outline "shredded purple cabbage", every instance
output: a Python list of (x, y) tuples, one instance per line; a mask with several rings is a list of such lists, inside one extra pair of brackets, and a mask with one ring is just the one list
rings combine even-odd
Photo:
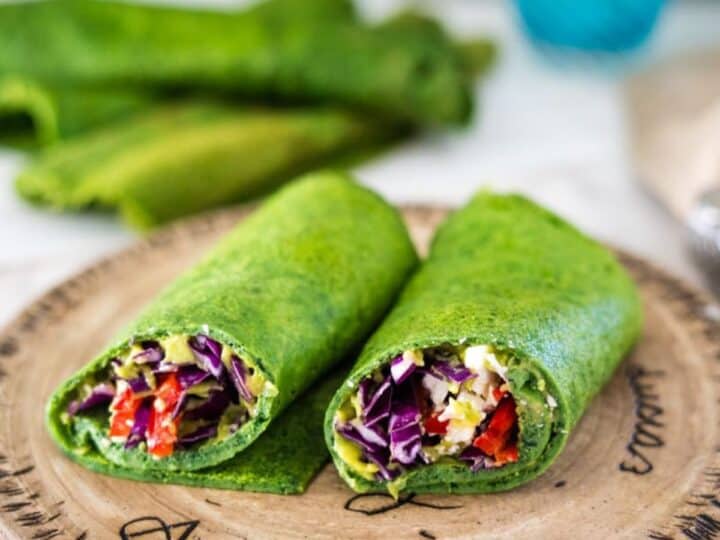
[[(150, 369), (159, 376), (172, 372), (176, 372), (181, 391), (180, 397), (172, 412), (172, 419), (202, 420), (209, 423), (178, 439), (177, 444), (182, 447), (197, 443), (217, 435), (217, 425), (232, 403), (239, 403), (239, 398), (251, 403), (257, 399), (246, 385), (250, 370), (240, 358), (233, 356), (231, 360), (231, 369), (227, 369), (222, 361), (222, 345), (208, 336), (201, 334), (188, 338), (188, 344), (199, 364), (174, 364), (171, 358), (167, 358), (164, 349), (157, 341), (149, 340), (140, 343), (142, 350), (132, 355), (132, 362)], [(155, 398), (152, 394), (147, 396), (136, 410), (131, 430), (125, 442), (125, 448), (135, 448), (146, 439)], [(116, 391), (113, 384), (104, 383), (96, 386), (84, 400), (71, 401), (67, 409), (70, 415), (98, 406), (112, 404)], [(124, 364), (121, 358), (111, 358), (108, 376), (110, 381), (124, 381), (136, 395), (152, 391), (149, 382), (143, 374), (131, 379), (126, 379), (117, 375), (116, 370)], [(207, 381), (215, 381), (218, 387), (211, 389), (206, 399), (192, 394), (192, 388)], [(383, 432), (360, 426), (361, 432), (375, 442), (382, 442)], [(237, 430), (245, 420), (247, 412), (242, 410), (229, 426), (231, 433)]]
[(154, 374), (159, 374), (166, 373), (175, 372), (179, 371), (181, 365), (170, 362), (166, 361), (168, 360), (163, 360), (156, 365), (152, 369)]
[[(437, 355), (424, 358), (426, 366), (417, 366), (412, 360), (397, 356), (390, 361), (389, 366), (383, 370), (384, 379), (378, 383), (375, 376), (367, 376), (358, 383), (357, 396), (361, 416), (344, 423), (337, 422), (335, 428), (338, 434), (361, 447), (363, 459), (378, 466), (379, 470), (376, 476), (379, 480), (390, 481), (408, 468), (421, 463), (430, 463), (429, 459), (422, 450), (423, 446), (434, 446), (442, 440), (438, 435), (424, 434), (422, 425), (423, 411), (442, 404), (448, 395), (448, 383), (462, 384), (476, 376), (462, 364)], [(457, 457), (475, 471), (492, 466), (485, 454), (479, 449), (469, 446)]]
[(392, 404), (389, 425), (391, 458), (404, 465), (410, 465), (415, 463), (421, 451), (421, 442), (422, 430), (420, 425), (421, 415), (420, 409), (414, 399), (413, 390), (409, 384), (398, 398), (404, 401), (397, 401)]
[(390, 454), (386, 447), (372, 451), (365, 451), (365, 456), (369, 462), (371, 462), (378, 466), (379, 469), (378, 476), (385, 481), (390, 481), (396, 477), (401, 473), (401, 468), (392, 468), (387, 467), (390, 461)]
[(160, 362), (165, 357), (164, 351), (156, 341), (145, 341), (140, 344), (144, 350), (132, 356), (134, 362), (139, 364), (156, 363)]
[(188, 344), (193, 352), (202, 362), (206, 370), (210, 372), (215, 378), (220, 379), (224, 371), (224, 365), (222, 361), (222, 346), (216, 341), (204, 335), (200, 334), (189, 339)]
[(459, 364), (458, 365), (454, 365), (445, 360), (437, 360), (432, 364), (432, 369), (436, 372), (456, 383), (461, 384), (474, 377), (471, 371), (464, 366)]
[(481, 469), (490, 468), (490, 464), (486, 455), (479, 449), (473, 446), (469, 446), (457, 457), (461, 460), (469, 464), (472, 472), (476, 472)]
[(418, 423), (421, 416), (418, 407), (414, 404), (406, 402), (393, 402), (390, 417), (389, 428), (390, 432), (402, 430), (407, 427)]
[(186, 409), (184, 418), (189, 419), (198, 419), (214, 421), (219, 420), (222, 415), (231, 402), (230, 398), (225, 390), (211, 391), (207, 399), (199, 405), (189, 409)]
[(357, 422), (355, 426), (360, 436), (361, 436), (371, 444), (378, 447), (383, 448), (389, 446), (389, 438), (385, 430), (378, 426), (367, 427), (361, 422)]
[(185, 446), (188, 446), (211, 438), (216, 436), (218, 431), (217, 429), (217, 425), (211, 424), (199, 428), (193, 432), (178, 439), (178, 444)]
[(171, 417), (174, 421), (184, 410), (188, 402), (188, 394), (184, 391), (183, 391), (173, 410)]
[(72, 401), (69, 405), (67, 411), (72, 416), (80, 412), (102, 405), (106, 405), (111, 403), (115, 394), (115, 388), (110, 384), (106, 383), (102, 383), (95, 386), (87, 397), (81, 401)]
[(374, 392), (367, 406), (362, 411), (362, 418), (365, 425), (369, 427), (374, 425), (389, 417), (392, 395), (392, 383), (390, 377), (387, 377)]
[(336, 426), (337, 431), (347, 439), (359, 445), (365, 450), (369, 452), (373, 452), (382, 449), (381, 445), (376, 444), (372, 441), (367, 439), (360, 431), (357, 426), (350, 423), (347, 423)]
[(371, 397), (371, 392), (372, 382), (370, 378), (365, 378), (359, 383), (358, 388), (358, 397), (360, 406), (363, 411), (368, 405)]
[(230, 376), (237, 390), (240, 397), (247, 402), (253, 403), (254, 397), (247, 385), (247, 368), (242, 360), (236, 356), (232, 355), (230, 364), (231, 362)]
[(144, 399), (138, 408), (135, 413), (133, 425), (125, 443), (125, 448), (128, 449), (136, 447), (145, 440), (145, 435), (149, 425), (153, 403), (153, 398), (149, 397)]
[(144, 376), (141, 375), (137, 377), (126, 381), (129, 386), (134, 393), (141, 393), (146, 392), (151, 390), (150, 386)]
[(402, 355), (395, 357), (391, 362), (390, 371), (392, 378), (396, 384), (401, 384), (414, 372), (417, 367), (415, 363), (411, 359), (407, 359)]
[(211, 375), (206, 371), (194, 366), (188, 365), (186, 366), (181, 366), (177, 375), (180, 386), (185, 389), (205, 381)]

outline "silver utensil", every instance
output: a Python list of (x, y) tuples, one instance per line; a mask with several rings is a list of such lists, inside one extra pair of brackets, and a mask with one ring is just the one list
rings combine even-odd
[(692, 252), (699, 265), (706, 275), (710, 285), (716, 294), (720, 294), (720, 189), (704, 193), (697, 201), (691, 210), (687, 220), (687, 226), (690, 233)]

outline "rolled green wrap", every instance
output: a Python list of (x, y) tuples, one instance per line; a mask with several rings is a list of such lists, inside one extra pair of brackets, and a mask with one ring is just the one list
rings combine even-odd
[[(607, 381), (635, 341), (641, 329), (641, 308), (635, 285), (611, 253), (556, 216), (522, 197), (480, 193), (464, 208), (451, 216), (436, 234), (427, 260), (410, 280), (392, 311), (367, 343), (350, 374), (333, 398), (325, 418), (325, 437), (337, 469), (345, 481), (357, 492), (426, 493), (483, 493), (510, 489), (537, 477), (553, 463), (589, 403)], [(369, 399), (386, 391), (391, 403), (380, 409)], [(411, 403), (409, 416), (400, 405)], [(397, 384), (396, 375), (408, 378)], [(375, 433), (367, 431), (373, 421)]]
[(337, 109), (315, 107), (290, 109), (242, 108), (221, 103), (190, 101), (155, 107), (144, 115), (111, 125), (70, 141), (46, 149), (16, 178), (16, 189), (26, 200), (58, 210), (78, 210), (93, 206), (117, 209), (128, 224), (137, 229), (149, 229), (177, 218), (219, 206), (248, 200), (268, 193), (288, 179), (330, 161), (373, 148), (400, 136), (407, 129), (400, 124), (369, 118), (363, 115)]
[[(227, 462), (258, 438), (284, 409), (316, 380), (357, 346), (383, 315), (416, 263), (416, 256), (399, 214), (378, 197), (338, 172), (319, 172), (300, 180), (281, 190), (225, 237), (199, 264), (171, 284), (108, 349), (57, 388), (47, 406), (47, 424), (52, 437), (64, 452), (78, 463), (109, 474), (119, 474), (116, 466), (127, 470), (124, 476), (181, 479), (172, 471), (194, 471)], [(164, 449), (172, 420), (181, 436), (184, 424), (199, 408), (221, 393), (233, 400), (215, 420), (215, 435), (162, 455), (150, 453), (153, 447)], [(129, 447), (133, 432), (121, 432), (128, 417), (138, 427), (141, 408), (152, 405), (143, 442)], [(87, 390), (111, 384), (112, 404), (82, 410), (77, 403), (95, 395)], [(178, 384), (188, 398), (187, 405), (178, 405), (179, 417), (169, 416), (176, 404), (186, 402), (164, 391), (179, 392)], [(183, 385), (181, 377), (203, 375), (206, 382)], [(132, 416), (121, 416), (130, 409)]]
[(277, 9), (273, 2), (242, 12), (219, 12), (82, 0), (58, 0), (0, 5), (0, 74), (15, 74), (63, 86), (104, 88), (111, 86), (165, 89), (192, 89), (226, 93), (235, 96), (307, 103), (335, 103), (378, 111), (421, 123), (462, 123), (469, 119), (472, 107), (470, 91), (462, 64), (453, 51), (437, 47), (418, 36), (400, 34), (367, 27), (354, 20), (345, 1), (330, 9), (325, 1), (311, 12), (326, 13), (323, 17), (302, 14), (302, 2), (287, 2), (288, 9)]

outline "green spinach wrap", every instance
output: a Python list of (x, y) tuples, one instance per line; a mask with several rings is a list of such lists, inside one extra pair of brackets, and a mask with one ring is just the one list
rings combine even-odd
[(289, 178), (323, 164), (386, 144), (406, 131), (402, 125), (373, 119), (348, 111), (324, 107), (276, 109), (232, 106), (228, 104), (196, 100), (156, 106), (143, 115), (110, 125), (44, 150), (16, 179), (16, 189), (27, 200), (59, 210), (74, 210), (96, 207), (117, 209), (128, 224), (138, 229), (148, 229), (180, 217), (230, 203), (244, 201), (268, 193)]
[(417, 260), (400, 216), (380, 198), (338, 173), (320, 172), (296, 182), (279, 192), (226, 236), (198, 265), (172, 283), (107, 350), (59, 386), (48, 403), (47, 420), (51, 435), (64, 452), (83, 465), (117, 475), (116, 465), (141, 478), (169, 475), (169, 481), (180, 477), (171, 473), (192, 471), (227, 462), (261, 435), (285, 407), (359, 344), (383, 315)]
[(544, 472), (558, 455), (593, 396), (600, 390), (639, 335), (642, 311), (634, 284), (611, 253), (551, 213), (520, 197), (480, 193), (463, 209), (452, 215), (436, 234), (428, 259), (408, 283), (392, 311), (364, 348), (345, 383), (339, 386), (325, 417), (325, 438), (341, 477), (357, 492), (474, 493), (505, 490), (526, 482)]
[(472, 97), (464, 69), (455, 52), (415, 35), (368, 27), (354, 20), (349, 2), (310, 1), (311, 11), (297, 0), (262, 4), (249, 10), (226, 12), (83, 0), (56, 0), (0, 5), (0, 74), (14, 74), (61, 86), (104, 88), (109, 87), (220, 92), (230, 96), (297, 103), (332, 103), (372, 110), (421, 123), (442, 124), (467, 122), (471, 114)]

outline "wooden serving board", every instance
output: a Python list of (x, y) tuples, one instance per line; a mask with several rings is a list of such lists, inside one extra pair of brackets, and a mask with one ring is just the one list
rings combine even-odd
[[(646, 334), (577, 427), (564, 453), (542, 478), (505, 494), (472, 496), (414, 496), (395, 503), (387, 496), (354, 496), (328, 464), (303, 496), (285, 496), (137, 483), (93, 474), (63, 457), (50, 440), (43, 425), (43, 405), (56, 385), (96, 354), (105, 344), (158, 290), (199, 257), (211, 243), (249, 210), (239, 209), (212, 214), (171, 227), (101, 262), (53, 289), (24, 311), (0, 336), (0, 538), (134, 539), (257, 538), (597, 538), (720, 539), (720, 438), (718, 407), (720, 392), (720, 308), (707, 297), (647, 263), (627, 255), (620, 256), (641, 287), (645, 303)], [(419, 245), (424, 247), (445, 210), (429, 208), (407, 208), (403, 211)]]

